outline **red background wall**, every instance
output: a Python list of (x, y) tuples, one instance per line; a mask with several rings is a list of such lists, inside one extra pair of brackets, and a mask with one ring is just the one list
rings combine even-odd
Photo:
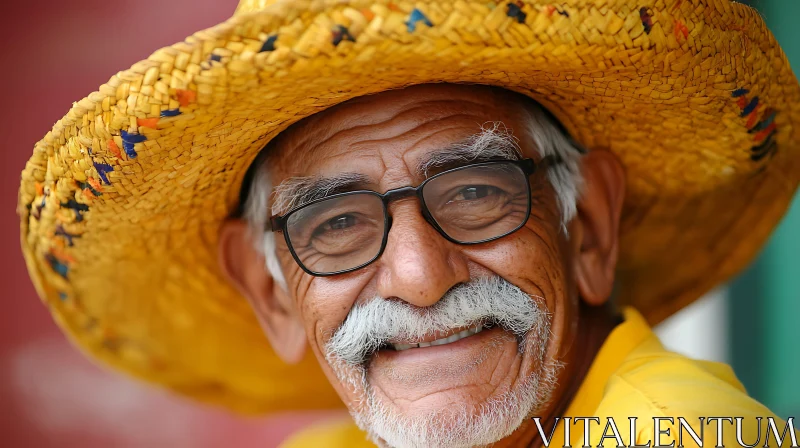
[(0, 447), (193, 447), (272, 447), (295, 429), (331, 414), (281, 415), (258, 419), (242, 419), (218, 410), (198, 406), (161, 391), (104, 370), (84, 359), (62, 336), (33, 290), (19, 248), (19, 225), (15, 211), (20, 173), (35, 144), (74, 102), (95, 90), (114, 73), (149, 55), (155, 49), (181, 40), (195, 31), (219, 23), (234, 13), (236, 0), (70, 0), (61, 2), (4, 0), (0, 41), (0, 89), (0, 152), (3, 158), (0, 167), (0, 285)]

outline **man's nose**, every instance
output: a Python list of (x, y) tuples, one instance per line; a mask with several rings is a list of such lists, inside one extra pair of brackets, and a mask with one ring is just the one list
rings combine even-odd
[(469, 281), (470, 276), (466, 258), (457, 245), (448, 241), (431, 226), (423, 217), (416, 201), (404, 201), (395, 205), (392, 216), (393, 223), (389, 233), (386, 247), (380, 261), (381, 269), (378, 279), (378, 293), (385, 298), (394, 297), (419, 307), (431, 306), (441, 299), (448, 290), (459, 283)]

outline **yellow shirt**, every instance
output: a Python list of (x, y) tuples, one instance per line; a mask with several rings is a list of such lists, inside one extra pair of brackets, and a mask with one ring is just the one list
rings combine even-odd
[[(630, 446), (632, 437), (637, 445), (668, 445), (681, 435), (684, 447), (698, 446), (688, 428), (680, 425), (680, 416), (706, 447), (714, 448), (717, 444), (718, 424), (722, 424), (722, 446), (738, 447), (735, 421), (707, 421), (709, 417), (741, 417), (742, 441), (748, 445), (764, 446), (769, 433), (769, 447), (778, 446), (773, 430), (768, 424), (767, 417), (775, 417), (775, 429), (783, 438), (782, 446), (792, 446), (793, 441), (788, 431), (783, 434), (786, 423), (747, 395), (744, 388), (726, 364), (693, 360), (665, 349), (641, 315), (630, 307), (624, 310), (624, 321), (613, 330), (601, 348), (565, 415), (574, 419), (569, 421), (569, 441), (574, 448), (584, 446), (584, 420), (575, 422), (574, 417), (599, 417), (599, 422), (589, 421), (589, 446), (617, 447), (610, 416), (624, 445)], [(313, 427), (297, 434), (282, 444), (283, 448), (339, 447), (358, 448), (374, 447), (350, 420)], [(566, 420), (561, 420), (553, 433), (550, 447), (564, 447)], [(657, 424), (662, 433), (656, 441), (654, 429)], [(633, 430), (629, 420), (633, 416), (637, 419)], [(757, 417), (762, 417), (759, 434)], [(674, 420), (654, 420), (655, 416)], [(600, 443), (604, 433), (607, 437)], [(795, 438), (800, 443), (800, 434)]]

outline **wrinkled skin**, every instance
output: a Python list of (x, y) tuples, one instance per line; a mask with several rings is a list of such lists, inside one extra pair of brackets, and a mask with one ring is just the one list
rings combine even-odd
[[(563, 363), (552, 398), (537, 414), (547, 419), (564, 411), (603, 340), (617, 321), (605, 304), (611, 292), (617, 255), (617, 233), (624, 192), (624, 174), (616, 158), (609, 152), (596, 150), (583, 157), (584, 191), (578, 205), (578, 216), (567, 224), (568, 235), (563, 231), (554, 190), (542, 174), (531, 176), (532, 210), (526, 225), (515, 233), (492, 242), (464, 247), (447, 241), (422, 218), (415, 198), (400, 200), (389, 207), (394, 221), (382, 258), (359, 271), (328, 277), (313, 277), (299, 268), (279, 235), (277, 253), (289, 290), (283, 291), (264, 268), (264, 258), (254, 249), (245, 222), (233, 218), (222, 226), (219, 255), (224, 272), (252, 305), (273, 348), (287, 363), (298, 362), (309, 347), (347, 406), (357, 406), (355, 393), (338, 379), (324, 357), (326, 339), (342, 324), (353, 304), (379, 296), (402, 300), (421, 308), (433, 305), (453, 286), (479, 276), (499, 275), (534, 297), (541, 297), (553, 320), (545, 357)], [(424, 181), (413, 170), (422, 155), (475, 134), (485, 122), (501, 122), (517, 137), (524, 156), (540, 159), (524, 123), (523, 103), (516, 94), (483, 86), (423, 85), (354, 99), (306, 119), (280, 134), (269, 163), (273, 186), (291, 177), (356, 172), (370, 177), (370, 189), (380, 192)], [(372, 363), (367, 374), (378, 395), (407, 415), (454, 405), (471, 407), (506, 392), (542, 365), (526, 352), (519, 353), (516, 338), (507, 337), (475, 368), (460, 370), (451, 367), (468, 364), (485, 351), (489, 339), (480, 334), (455, 344), (410, 350), (414, 356), (398, 356), (409, 352), (394, 352)], [(536, 429), (526, 422), (515, 433), (495, 446), (517, 446), (536, 442)]]

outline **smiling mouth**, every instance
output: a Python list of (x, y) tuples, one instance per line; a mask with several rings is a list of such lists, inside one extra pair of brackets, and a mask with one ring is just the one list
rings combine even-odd
[(492, 326), (481, 323), (475, 326), (442, 338), (426, 342), (412, 343), (389, 343), (385, 344), (385, 348), (391, 348), (397, 351), (403, 351), (414, 348), (422, 348), (449, 344), (479, 333), (483, 331), (485, 328), (489, 328)]

